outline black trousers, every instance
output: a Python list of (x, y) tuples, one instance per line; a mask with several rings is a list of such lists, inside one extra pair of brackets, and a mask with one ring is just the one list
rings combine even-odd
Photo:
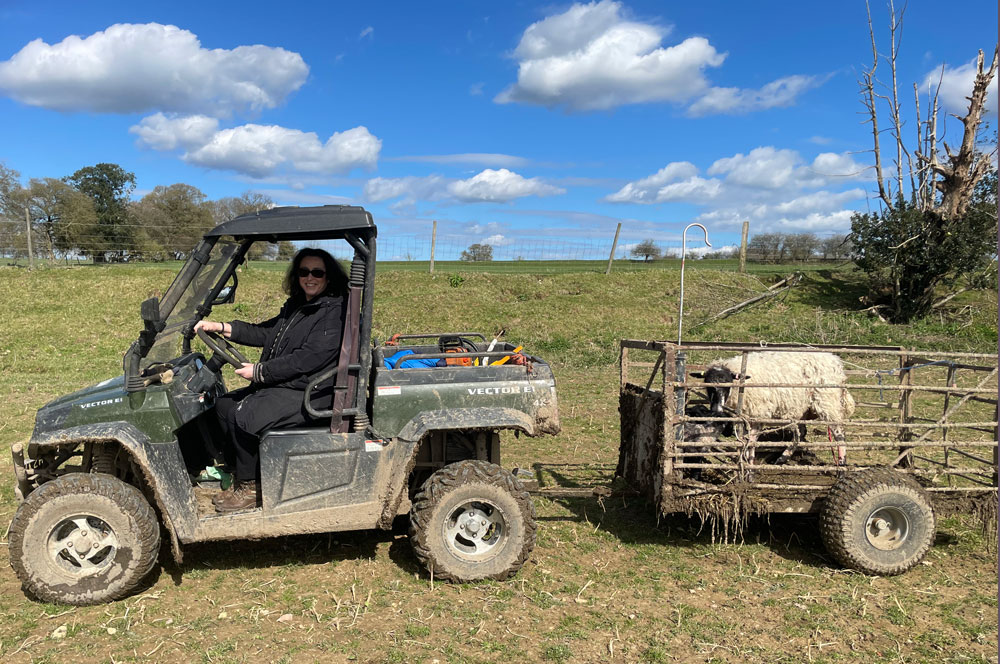
[[(238, 481), (260, 480), (259, 452), (260, 436), (266, 431), (277, 428), (289, 428), (318, 422), (308, 414), (303, 405), (304, 391), (278, 387), (263, 387), (251, 385), (227, 393), (216, 400), (216, 413), (229, 444), (225, 456), (227, 462), (235, 462), (235, 476)], [(317, 407), (329, 408), (329, 396), (326, 396), (326, 405)]]

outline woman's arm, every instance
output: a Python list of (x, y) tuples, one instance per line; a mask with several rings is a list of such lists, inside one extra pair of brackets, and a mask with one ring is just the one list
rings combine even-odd
[(342, 306), (331, 306), (324, 309), (325, 315), (319, 318), (313, 326), (302, 345), (291, 352), (257, 364), (253, 376), (254, 381), (266, 384), (282, 383), (301, 376), (314, 374), (331, 365), (338, 357), (343, 334)]

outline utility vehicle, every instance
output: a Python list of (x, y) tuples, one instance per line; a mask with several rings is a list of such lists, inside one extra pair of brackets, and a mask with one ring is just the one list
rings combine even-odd
[[(123, 356), (123, 374), (48, 403), (38, 411), (31, 439), (12, 448), (19, 506), (9, 532), (10, 560), (26, 591), (44, 601), (89, 605), (120, 598), (132, 592), (156, 564), (162, 535), (179, 562), (184, 544), (212, 540), (253, 539), (292, 534), (390, 528), (396, 516), (410, 513), (410, 536), (417, 559), (437, 578), (454, 581), (509, 578), (523, 565), (535, 542), (534, 512), (529, 495), (515, 475), (500, 466), (500, 430), (511, 430), (533, 436), (560, 431), (554, 378), (548, 364), (504, 341), (489, 345), (484, 335), (469, 333), (397, 335), (390, 345), (371, 340), (377, 231), (371, 215), (359, 206), (324, 206), (308, 208), (284, 207), (235, 218), (212, 229), (200, 241), (162, 298), (150, 298), (141, 304), (142, 331)], [(353, 248), (345, 328), (338, 362), (319, 375), (306, 390), (304, 404), (315, 418), (329, 418), (324, 426), (265, 432), (260, 447), (262, 508), (218, 515), (210, 504), (211, 492), (195, 485), (191, 475), (210, 461), (205, 450), (222, 436), (214, 412), (215, 399), (227, 391), (221, 371), (226, 362), (239, 367), (244, 358), (224, 337), (197, 332), (211, 354), (193, 348), (195, 322), (210, 315), (213, 307), (235, 302), (239, 268), (254, 242), (306, 242), (341, 241)], [(440, 343), (458, 341), (466, 361), (438, 367), (402, 368), (399, 361), (384, 363), (406, 343), (407, 360), (454, 358)], [(309, 403), (315, 385), (332, 377), (336, 385), (329, 409), (316, 411)]]

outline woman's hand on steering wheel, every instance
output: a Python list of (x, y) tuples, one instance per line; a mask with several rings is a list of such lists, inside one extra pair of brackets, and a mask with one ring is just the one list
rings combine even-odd
[(224, 336), (224, 330), (225, 324), (211, 321), (199, 321), (194, 325), (194, 330), (198, 337), (220, 358), (238, 369), (242, 369), (245, 365), (250, 364), (246, 357)]

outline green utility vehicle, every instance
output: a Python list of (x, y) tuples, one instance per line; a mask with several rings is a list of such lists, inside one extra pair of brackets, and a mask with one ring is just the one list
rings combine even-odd
[[(370, 213), (357, 206), (325, 206), (310, 208), (281, 207), (225, 222), (205, 235), (162, 298), (141, 303), (142, 330), (123, 358), (123, 374), (53, 401), (39, 409), (31, 439), (12, 448), (19, 506), (9, 532), (10, 560), (26, 591), (42, 600), (70, 604), (90, 604), (113, 600), (131, 593), (156, 564), (162, 532), (178, 562), (185, 543), (391, 527), (396, 516), (410, 513), (410, 536), (416, 556), (438, 579), (461, 581), (508, 578), (522, 566), (536, 542), (533, 506), (520, 480), (500, 466), (500, 430), (512, 430), (531, 436), (559, 433), (555, 380), (547, 363), (504, 342), (489, 344), (483, 334), (459, 333), (397, 336), (389, 343), (371, 342), (377, 231)], [(212, 461), (205, 450), (222, 436), (213, 408), (216, 398), (226, 392), (221, 371), (226, 361), (239, 367), (244, 357), (223, 337), (197, 332), (212, 352), (207, 356), (192, 346), (194, 324), (217, 306), (235, 301), (239, 268), (254, 242), (294, 241), (312, 244), (329, 240), (346, 242), (354, 249), (340, 357), (306, 388), (304, 405), (324, 426), (265, 432), (260, 447), (262, 508), (218, 515), (210, 505), (213, 492), (192, 481), (192, 474)], [(312, 387), (332, 378), (336, 387), (328, 410), (316, 410), (309, 404)], [(441, 367), (401, 368), (400, 360), (453, 358)], [(402, 343), (413, 353), (392, 362)]]

